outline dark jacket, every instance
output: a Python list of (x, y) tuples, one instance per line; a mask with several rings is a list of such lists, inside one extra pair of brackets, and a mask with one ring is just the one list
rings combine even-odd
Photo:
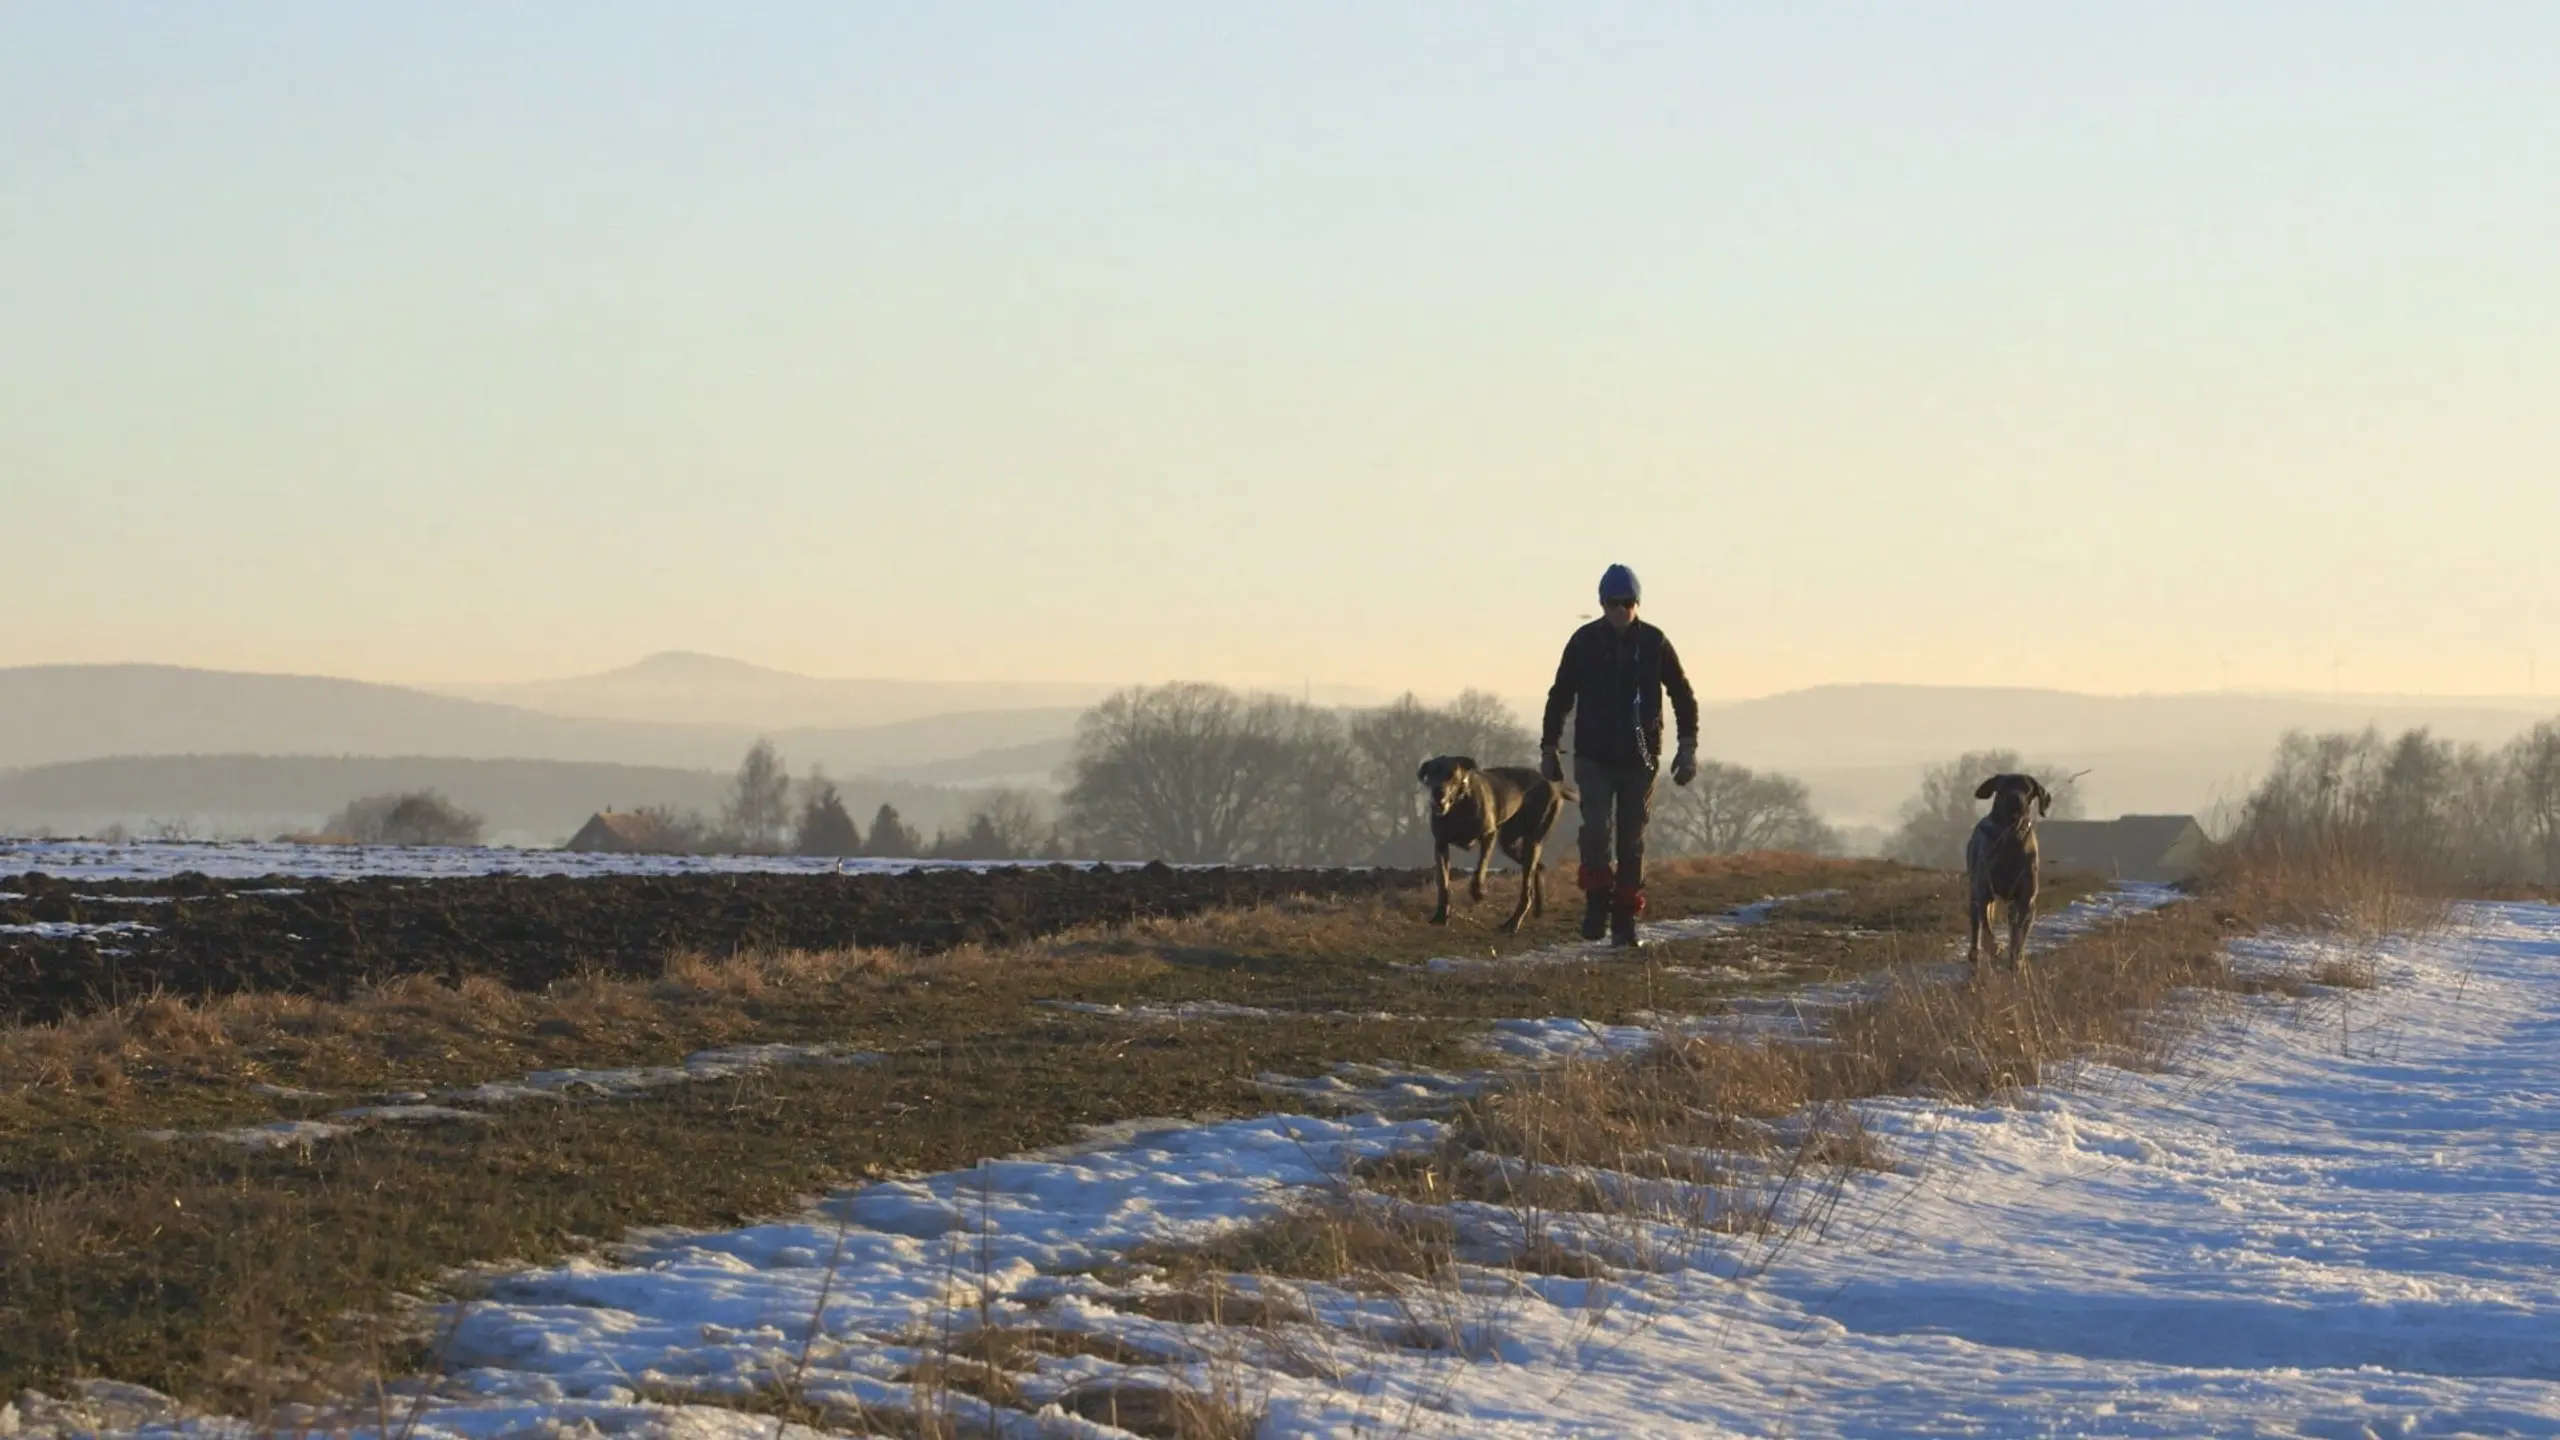
[(1611, 764), (1658, 766), (1662, 755), (1662, 697), (1667, 690), (1676, 716), (1680, 744), (1696, 744), (1700, 718), (1695, 696), (1673, 647), (1660, 629), (1638, 618), (1621, 634), (1603, 618), (1584, 625), (1568, 640), (1544, 711), (1542, 746), (1559, 746), (1567, 712), (1575, 714), (1575, 755)]

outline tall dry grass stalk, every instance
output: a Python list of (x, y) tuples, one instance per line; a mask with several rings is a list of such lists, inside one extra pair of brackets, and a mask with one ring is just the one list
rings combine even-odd
[(2369, 943), (2394, 935), (2421, 934), (2441, 927), (2448, 918), (2450, 890), (2443, 879), (2393, 854), (2367, 830), (2342, 829), (2293, 838), (2239, 836), (2217, 854), (2202, 884), (2219, 900), (2269, 924), (2319, 930)]

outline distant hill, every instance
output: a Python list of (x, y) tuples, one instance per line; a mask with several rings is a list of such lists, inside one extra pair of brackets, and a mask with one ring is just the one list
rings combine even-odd
[[(115, 823), (141, 834), (157, 823), (179, 825), (197, 836), (259, 836), (308, 829), (359, 796), (435, 788), (486, 819), (494, 842), (556, 846), (597, 810), (658, 805), (715, 815), (725, 795), (729, 776), (716, 771), (543, 760), (192, 755), (92, 759), (0, 774), (0, 834), (96, 834)], [(884, 800), (926, 833), (959, 828), (980, 792), (919, 782), (852, 778), (838, 781), (849, 808), (865, 826)]]
[[(936, 713), (869, 725), (743, 724), (563, 715), (480, 699), (322, 677), (259, 675), (158, 666), (119, 665), (0, 668), (0, 770), (110, 757), (167, 755), (406, 756), (573, 762), (725, 775), (760, 733), (773, 739), (796, 774), (820, 763), (836, 776), (918, 785), (1053, 784), (1082, 706), (1070, 702)], [(2450, 738), (2495, 745), (2560, 707), (2557, 700), (2213, 694), (2102, 696), (2046, 690), (1843, 684), (1709, 707), (1704, 746), (1711, 757), (1800, 775), (1830, 817), (1850, 824), (1887, 822), (1924, 767), (1968, 750), (2002, 746), (2090, 772), (2083, 786), (2092, 811), (2206, 811), (2244, 791), (2285, 729), (2430, 728)], [(768, 692), (781, 713), (818, 714), (826, 687), (901, 686), (904, 682), (816, 681), (706, 656), (661, 656), (592, 681), (639, 696), (652, 684), (725, 690), (725, 706)], [(951, 701), (982, 692), (920, 685), (899, 692)], [(1339, 703), (1370, 697), (1318, 689), (1318, 698)], [(813, 707), (794, 712), (781, 702), (797, 695)], [(1535, 723), (1534, 700), (1514, 703)]]
[(543, 681), (439, 687), (444, 694), (557, 716), (735, 728), (827, 730), (874, 727), (953, 713), (1053, 709), (1079, 710), (1110, 692), (1106, 685), (817, 678), (693, 652), (664, 652), (622, 668), (594, 675)]
[(111, 756), (194, 754), (423, 756), (596, 762), (728, 771), (758, 735), (769, 735), (797, 770), (817, 762), (842, 775), (934, 764), (986, 751), (1056, 740), (1070, 733), (1080, 708), (1072, 706), (945, 714), (870, 727), (770, 727), (582, 719), (392, 686), (321, 677), (252, 674), (145, 665), (0, 668), (0, 770)]
[(981, 751), (956, 758), (915, 765), (894, 767), (877, 772), (881, 777), (948, 785), (996, 785), (1043, 789), (1061, 787), (1060, 773), (1070, 758), (1073, 744), (1071, 735), (1054, 739)]

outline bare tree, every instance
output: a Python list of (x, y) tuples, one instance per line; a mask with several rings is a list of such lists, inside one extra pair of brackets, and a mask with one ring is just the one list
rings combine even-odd
[(1054, 853), (1056, 830), (1039, 799), (1026, 792), (1007, 788), (992, 791), (970, 812), (959, 835), (939, 834), (931, 850), (935, 857), (977, 861), (1034, 859), (1046, 852)]
[(1020, 789), (1000, 788), (993, 791), (973, 810), (969, 824), (972, 832), (981, 833), (1002, 853), (998, 858), (1032, 858), (1053, 846), (1057, 826), (1042, 798)]
[(759, 739), (747, 752), (734, 779), (722, 816), (724, 836), (741, 853), (767, 853), (778, 850), (791, 821), (790, 799), (791, 781), (784, 763), (769, 740)]
[(1066, 827), (1081, 845), (1106, 858), (1159, 858), (1179, 863), (1302, 863), (1340, 856), (1355, 818), (1358, 787), (1342, 725), (1329, 713), (1277, 696), (1244, 697), (1217, 685), (1181, 683), (1124, 690), (1104, 700), (1079, 721), (1065, 797)]
[(1729, 854), (1768, 850), (1835, 855), (1841, 848), (1840, 836), (1816, 813), (1804, 783), (1790, 776), (1758, 773), (1741, 766), (1712, 761), (1703, 763), (1690, 787), (1658, 787), (1656, 821), (1662, 828), (1666, 854)]
[(2320, 836), (2359, 829), (2371, 823), (2371, 799), (2378, 786), (2381, 738), (2376, 730), (2359, 733), (2338, 732), (2315, 736), (2297, 731), (2284, 734), (2266, 773), (2243, 804), (2235, 835), (2249, 837), (2250, 843), (2290, 849), (2308, 848)]
[(1278, 777), (1265, 805), (1252, 814), (1245, 848), (1233, 858), (1246, 863), (1310, 865), (1344, 863), (1363, 858), (1370, 846), (1368, 816), (1374, 794), (1362, 779), (1340, 715), (1275, 696), (1254, 702), (1265, 714), (1274, 739), (1262, 762)]
[(2540, 863), (2538, 879), (2545, 884), (2560, 883), (2560, 719), (2542, 722), (2512, 744), (2512, 773), (2518, 794), (2519, 808)]
[(2022, 773), (2036, 776), (2053, 796), (2051, 815), (2055, 818), (2077, 818), (2082, 812), (2076, 776), (2054, 765), (2029, 765), (2014, 750), (1996, 749), (1965, 754), (1926, 771), (1919, 792), (1903, 804), (1898, 828), (1886, 845), (1887, 856), (1905, 863), (1936, 868), (1961, 868), (1967, 837), (1988, 806), (1973, 795), (1982, 781), (1995, 774)]
[(711, 824), (698, 812), (660, 805), (642, 807), (636, 812), (646, 823), (645, 832), (651, 836), (650, 849), (659, 853), (698, 853), (710, 847), (713, 837)]
[(853, 856), (862, 853), (862, 838), (856, 823), (848, 813), (838, 789), (820, 768), (814, 767), (802, 783), (802, 797), (792, 845), (794, 853), (806, 856)]
[(1423, 864), (1431, 851), (1424, 802), (1413, 775), (1422, 761), (1440, 754), (1467, 755), (1485, 766), (1535, 764), (1536, 738), (1497, 697), (1471, 689), (1445, 708), (1425, 705), (1410, 692), (1389, 705), (1356, 713), (1346, 729), (1357, 772), (1358, 792), (1354, 802), (1358, 835), (1339, 855), (1381, 863)]
[(2441, 874), (2451, 865), (2459, 848), (2450, 820), (2454, 819), (2455, 779), (2461, 768), (2459, 752), (2449, 743), (2436, 741), (2425, 728), (2410, 729), (2390, 744), (2379, 768), (2369, 811), (2386, 856), (2417, 874)]
[(2419, 728), (2389, 740), (2377, 731), (2285, 735), (2268, 770), (2244, 803), (2231, 843), (2238, 853), (2303, 858), (2365, 857), (2438, 889), (2560, 880), (2560, 721), (2545, 721), (2496, 752), (2440, 739)]

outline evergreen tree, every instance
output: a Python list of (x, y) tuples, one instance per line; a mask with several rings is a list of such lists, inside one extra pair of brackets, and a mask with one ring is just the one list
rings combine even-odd
[(907, 858), (919, 856), (925, 847), (921, 836), (904, 822), (893, 805), (882, 803), (876, 815), (862, 853), (873, 857), (894, 858)]
[(803, 797), (794, 835), (793, 849), (796, 854), (807, 856), (853, 856), (863, 853), (861, 832), (847, 811), (837, 787), (815, 767), (803, 786)]

